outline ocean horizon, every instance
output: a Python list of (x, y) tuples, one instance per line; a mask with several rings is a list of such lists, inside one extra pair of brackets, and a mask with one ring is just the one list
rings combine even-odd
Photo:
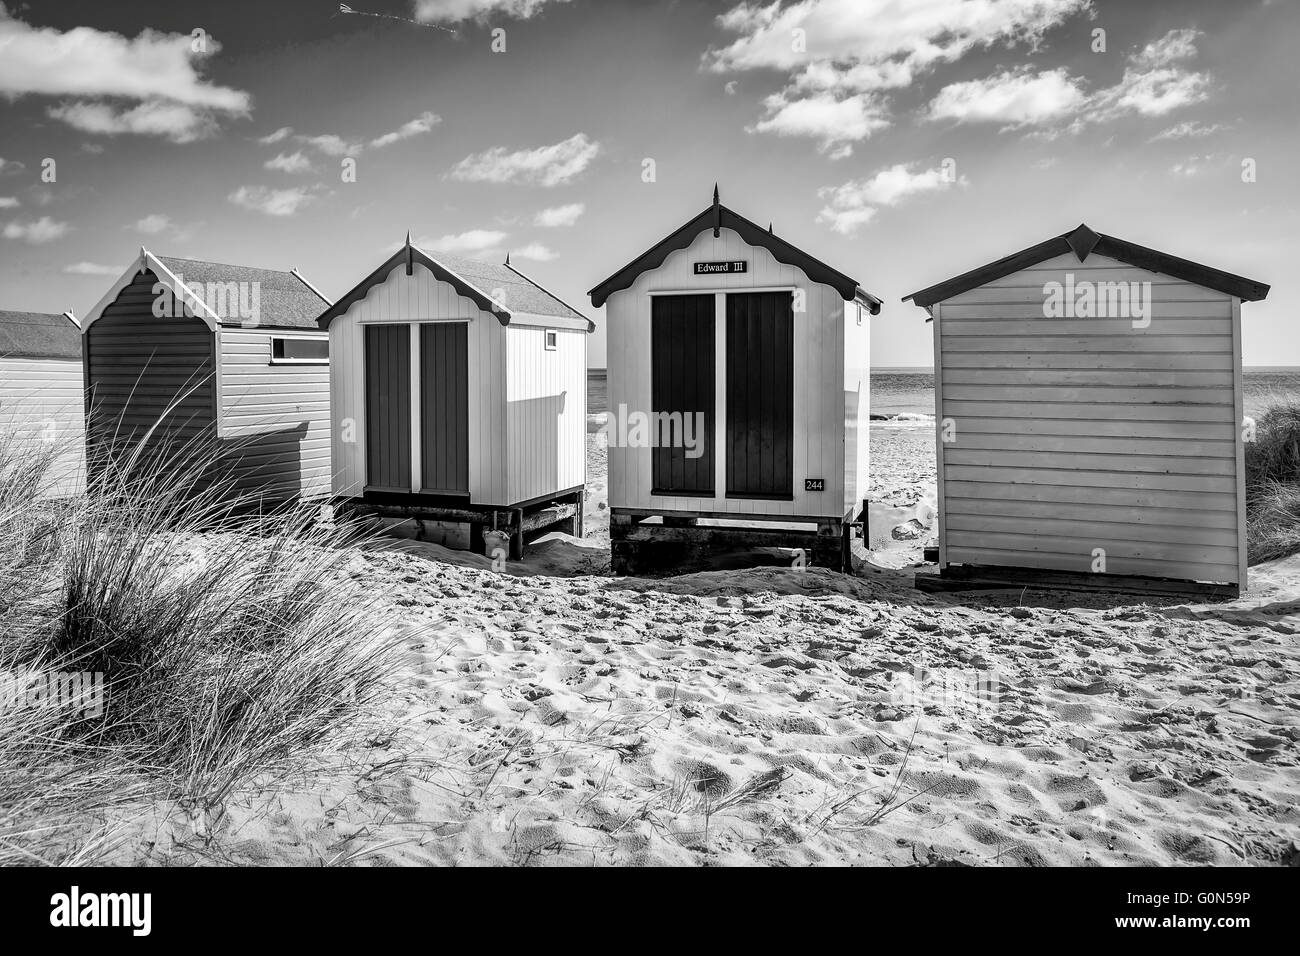
[[(932, 367), (875, 367), (871, 376), (871, 415), (876, 420), (913, 419), (917, 416), (934, 417), (934, 372)], [(1244, 366), (1243, 395), (1246, 415), (1257, 418), (1274, 405), (1284, 401), (1300, 401), (1300, 366)], [(591, 368), (588, 372), (587, 385), (588, 414), (599, 414), (608, 411), (606, 379), (608, 370)]]

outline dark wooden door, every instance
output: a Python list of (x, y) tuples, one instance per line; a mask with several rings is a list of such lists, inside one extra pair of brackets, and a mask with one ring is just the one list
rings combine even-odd
[[(651, 353), (651, 399), (655, 445), (652, 451), (652, 494), (710, 497), (714, 496), (715, 342), (714, 295), (704, 295), (656, 296), (652, 298)], [(661, 435), (658, 423), (663, 413), (674, 413), (672, 435)], [(694, 448), (684, 447), (689, 437)], [(690, 431), (684, 430), (689, 415)]]
[(727, 496), (778, 499), (793, 498), (793, 479), (794, 325), (791, 293), (787, 292), (728, 293), (726, 306), (727, 324), (726, 390)]
[(423, 491), (433, 494), (469, 494), (468, 351), (468, 326), (464, 323), (422, 324), (420, 335), (421, 469)]
[(365, 326), (367, 489), (406, 492), (411, 491), (411, 398), (410, 327), (406, 324)]

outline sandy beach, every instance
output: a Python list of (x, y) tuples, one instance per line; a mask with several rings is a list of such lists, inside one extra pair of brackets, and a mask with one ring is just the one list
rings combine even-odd
[[(321, 767), (275, 787), (246, 789), (202, 821), (165, 808), (123, 824), (117, 863), (435, 864), (751, 864), (1048, 865), (1293, 864), (1300, 853), (1300, 617), (1300, 557), (1254, 568), (1249, 595), (1230, 603), (1209, 604), (1108, 595), (990, 592), (929, 597), (911, 586), (933, 506), (932, 426), (883, 424), (873, 429), (873, 550), (858, 549), (855, 576), (781, 566), (731, 567), (654, 580), (610, 578), (603, 450), (591, 435), (587, 540), (555, 535), (531, 547), (525, 562), (495, 573), (483, 558), (411, 540), (355, 554), (349, 572), (364, 587), (384, 592), (402, 615), (402, 666), (365, 747), (321, 757)], [(892, 529), (915, 521), (922, 533), (899, 541)]]

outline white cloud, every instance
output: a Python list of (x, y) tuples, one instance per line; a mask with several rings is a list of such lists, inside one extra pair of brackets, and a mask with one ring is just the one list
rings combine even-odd
[(873, 133), (890, 125), (884, 108), (872, 94), (863, 93), (840, 99), (826, 93), (790, 100), (784, 92), (770, 95), (765, 101), (767, 116), (749, 128), (749, 132), (770, 133), (785, 137), (805, 137), (818, 139), (820, 150), (836, 160), (851, 155), (853, 143), (869, 138)]
[(377, 137), (370, 142), (370, 148), (382, 148), (403, 140), (427, 133), (441, 122), (441, 117), (431, 112), (425, 112), (419, 117), (404, 124), (396, 130)]
[(21, 204), (19, 200), (15, 197), (0, 197), (0, 209), (10, 209), (19, 207)]
[(1070, 77), (1064, 69), (1033, 73), (1023, 69), (980, 79), (951, 84), (943, 88), (930, 104), (926, 118), (933, 120), (951, 119), (960, 122), (1000, 122), (1012, 127), (1039, 124), (1073, 114), (1088, 100), (1078, 80)]
[(177, 143), (187, 143), (213, 136), (219, 128), (216, 117), (209, 111), (178, 102), (154, 99), (130, 108), (120, 109), (109, 104), (82, 100), (50, 107), (46, 112), (51, 118), (60, 120), (81, 131), (94, 134), (113, 136), (124, 134), (146, 135), (163, 137)]
[(1041, 135), (1051, 138), (1059, 133), (1063, 123), (1075, 133), (1087, 126), (1129, 116), (1159, 117), (1207, 98), (1211, 79), (1207, 74), (1191, 71), (1178, 64), (1195, 55), (1196, 31), (1174, 30), (1129, 56), (1122, 79), (1115, 85), (1089, 93), (1082, 78), (1070, 76), (1064, 68), (1034, 72), (1025, 67), (981, 79), (949, 84), (933, 98), (926, 113), (927, 119), (1002, 123), (1008, 128), (1035, 126), (1044, 128)]
[(1186, 121), (1164, 130), (1151, 138), (1151, 142), (1205, 137), (1225, 130), (1229, 128), (1223, 124), (1203, 124), (1197, 121)]
[(26, 168), (24, 163), (14, 160), (10, 160), (0, 157), (0, 175), (11, 175), (19, 173)]
[(969, 181), (964, 177), (954, 177), (941, 168), (913, 171), (914, 164), (899, 164), (880, 170), (868, 179), (847, 182), (837, 187), (826, 187), (819, 190), (817, 196), (826, 203), (816, 220), (828, 224), (832, 230), (850, 236), (874, 218), (880, 207), (898, 205), (916, 196), (944, 191), (955, 185), (967, 186)]
[(532, 243), (511, 251), (512, 258), (516, 258), (542, 262), (554, 260), (559, 255), (543, 244), (537, 243)]
[(534, 184), (551, 187), (568, 182), (585, 170), (600, 152), (601, 146), (581, 132), (555, 145), (509, 152), (503, 147), (495, 147), (466, 157), (454, 166), (449, 174), (452, 179), (470, 182), (512, 183)]
[(474, 257), (480, 257), (499, 250), (507, 234), (499, 231), (478, 229), (456, 234), (450, 234), (435, 238), (426, 237), (418, 239), (416, 244), (431, 251)]
[(280, 153), (264, 163), (264, 167), (268, 169), (292, 174), (310, 172), (314, 167), (310, 160), (300, 150), (290, 154)]
[(283, 141), (293, 134), (293, 128), (286, 126), (280, 128), (269, 134), (258, 139), (259, 143), (267, 145), (275, 144)]
[(276, 189), (263, 186), (242, 186), (228, 195), (228, 200), (236, 205), (271, 216), (280, 217), (292, 216), (303, 206), (316, 198), (315, 192), (307, 187)]
[(585, 203), (574, 203), (544, 209), (537, 213), (534, 219), (534, 225), (543, 228), (551, 228), (573, 226), (585, 211)]
[(170, 218), (163, 214), (155, 213), (147, 216), (139, 220), (135, 223), (135, 230), (148, 234), (157, 234), (166, 230), (171, 224)]
[(423, 22), (436, 22), (443, 23), (485, 18), (490, 15), (498, 15), (521, 19), (531, 18), (550, 2), (566, 2), (566, 0), (416, 0), (414, 10), (416, 19)]
[(33, 245), (45, 244), (56, 240), (67, 234), (71, 228), (67, 223), (55, 221), (45, 215), (41, 219), (25, 223), (13, 222), (5, 224), (2, 235), (7, 239), (18, 239)]
[[(1090, 8), (1090, 0), (887, 0), (743, 0), (717, 18), (723, 28), (740, 36), (728, 45), (705, 52), (704, 67), (712, 71), (779, 70), (789, 74), (787, 87), (765, 100), (767, 115), (752, 130), (787, 135), (804, 135), (818, 140), (823, 151), (837, 157), (849, 154), (853, 144), (888, 124), (890, 108), (885, 92), (900, 89), (941, 63), (956, 61), (972, 50), (999, 44), (1036, 46), (1048, 31)], [(847, 125), (836, 135), (830, 128), (838, 118)]]
[(1197, 54), (1196, 43), (1201, 34), (1193, 29), (1178, 29), (1170, 31), (1159, 39), (1149, 44), (1130, 58), (1134, 65), (1141, 68), (1160, 68), (1169, 66), (1176, 62), (1192, 58)]
[[(718, 18), (721, 27), (741, 35), (731, 45), (705, 53), (705, 65), (716, 71), (761, 69), (804, 70), (812, 59), (814, 65), (834, 64), (842, 72), (859, 65), (869, 68), (857, 78), (859, 82), (877, 82), (870, 72), (874, 69), (892, 85), (906, 85), (916, 72), (939, 62), (953, 62), (972, 49), (997, 43), (1037, 43), (1047, 31), (1090, 7), (1088, 0), (907, 0), (799, 0), (791, 3), (741, 2)], [(806, 52), (795, 48), (794, 30), (804, 30)]]
[(120, 266), (106, 265), (85, 261), (65, 265), (62, 270), (63, 274), (89, 276), (119, 276), (123, 270)]
[(362, 144), (346, 140), (336, 134), (304, 135), (299, 134), (295, 137), (298, 141), (311, 146), (325, 154), (334, 157), (340, 157), (358, 153), (363, 149)]
[[(16, 18), (0, 2), (0, 94), (12, 100), (29, 95), (73, 98), (48, 109), (48, 115), (86, 132), (111, 135), (123, 133), (160, 136), (184, 143), (213, 134), (220, 117), (246, 116), (252, 106), (249, 93), (213, 83), (201, 75), (202, 62), (222, 48), (214, 38), (205, 38), (206, 50), (194, 51), (192, 36), (145, 29), (134, 39), (86, 26), (65, 31), (34, 27)], [(135, 104), (108, 105), (107, 98)]]
[(1204, 171), (1206, 167), (1218, 159), (1217, 154), (1207, 154), (1203, 155), (1192, 155), (1183, 160), (1172, 165), (1169, 171), (1177, 176), (1190, 177), (1198, 175)]

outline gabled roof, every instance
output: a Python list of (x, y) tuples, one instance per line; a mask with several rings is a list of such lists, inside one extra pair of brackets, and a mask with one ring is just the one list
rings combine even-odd
[(881, 300), (863, 290), (854, 279), (825, 264), (773, 234), (769, 228), (765, 230), (720, 203), (716, 185), (712, 204), (699, 214), (627, 265), (588, 292), (594, 307), (601, 307), (611, 294), (631, 286), (642, 273), (659, 267), (672, 252), (688, 248), (699, 234), (710, 228), (716, 238), (724, 227), (735, 232), (750, 245), (766, 248), (778, 261), (799, 268), (813, 281), (832, 286), (847, 301), (860, 301), (873, 315), (880, 311)]
[(1229, 273), (1103, 234), (1096, 233), (1084, 223), (1073, 230), (907, 296), (903, 301), (911, 300), (918, 306), (926, 307), (1066, 253), (1073, 253), (1081, 263), (1093, 253), (1120, 261), (1135, 267), (1170, 276), (1247, 301), (1264, 300), (1269, 290), (1269, 285)]
[(594, 322), (508, 264), (498, 265), (440, 253), (435, 257), (412, 243), (409, 234), (403, 246), (369, 275), (316, 319), (316, 324), (323, 328), (367, 295), (373, 287), (385, 281), (394, 269), (404, 265), (409, 276), (415, 262), (423, 265), (439, 280), (452, 285), (458, 293), (472, 300), (480, 308), (495, 315), (502, 325), (509, 325), (512, 318), (529, 316), (548, 317), (581, 324), (589, 331), (594, 331)]
[(53, 314), (0, 310), (0, 357), (70, 359), (80, 360), (82, 356), (80, 326), (69, 313)]
[[(330, 301), (295, 270), (288, 272), (190, 259), (159, 256), (159, 260), (188, 285), (192, 283), (259, 283), (260, 318), (254, 325), (261, 327), (316, 329), (316, 320), (322, 308), (330, 306)], [(233, 325), (245, 324), (236, 317), (222, 322)]]
[[(105, 295), (87, 315), (82, 324), (83, 331), (100, 318), (121, 292), (142, 272), (151, 272), (212, 329), (222, 326), (249, 328), (317, 330), (315, 320), (322, 308), (330, 305), (329, 300), (295, 270), (282, 271), (157, 255), (142, 247), (138, 255)], [(237, 315), (222, 316), (217, 314), (204, 299), (208, 285), (232, 283), (257, 283), (259, 315), (254, 319), (244, 319)]]

